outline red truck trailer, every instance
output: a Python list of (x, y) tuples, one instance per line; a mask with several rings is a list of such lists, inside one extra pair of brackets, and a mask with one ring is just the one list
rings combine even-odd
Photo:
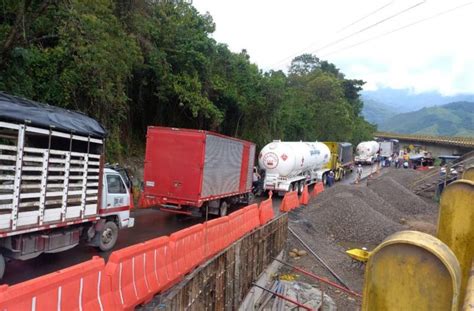
[(158, 206), (162, 209), (177, 213), (200, 216), (206, 213), (223, 216), (227, 214), (227, 206), (238, 203), (247, 203), (251, 200), (252, 180), (252, 175), (255, 153), (255, 144), (208, 131), (160, 127), (148, 127), (144, 171), (144, 197), (145, 207)]

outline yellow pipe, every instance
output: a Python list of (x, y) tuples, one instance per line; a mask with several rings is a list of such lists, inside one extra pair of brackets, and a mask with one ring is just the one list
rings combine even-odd
[(443, 242), (432, 236), (424, 233), (413, 231), (401, 231), (390, 236), (371, 253), (366, 268), (362, 310), (393, 311), (398, 310), (411, 311), (435, 311), (458, 310), (459, 302), (459, 293), (461, 278), (459, 264), (454, 254)]
[(470, 275), (466, 291), (466, 295), (464, 301), (463, 311), (473, 311), (474, 309), (474, 260), (471, 267)]
[(474, 181), (470, 181), (461, 179), (452, 183), (446, 187), (442, 194), (440, 202), (437, 233), (437, 237), (447, 245), (455, 254), (459, 262), (461, 269), (461, 288), (460, 295), (464, 298), (469, 274), (474, 254)]
[(474, 166), (470, 166), (472, 167), (468, 167), (463, 173), (462, 179), (467, 180), (473, 181), (474, 183)]

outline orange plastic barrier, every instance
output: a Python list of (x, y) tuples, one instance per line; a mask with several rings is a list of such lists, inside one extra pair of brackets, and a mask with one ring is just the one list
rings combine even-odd
[(280, 206), (280, 211), (284, 212), (288, 212), (300, 206), (298, 196), (296, 191), (291, 191), (293, 192), (287, 192), (284, 196), (284, 197)]
[(269, 221), (274, 217), (272, 199), (271, 197), (266, 200), (261, 202), (259, 207), (259, 211), (260, 225), (263, 225)]
[(203, 241), (205, 245), (205, 252), (206, 258), (210, 258), (221, 251), (228, 246), (231, 242), (229, 230), (229, 220), (228, 216), (225, 216), (205, 222), (205, 232)]
[(191, 271), (198, 266), (204, 261), (205, 257), (204, 232), (204, 225), (198, 224), (193, 226), (176, 232), (171, 235), (170, 239), (174, 244), (174, 259), (177, 265), (178, 272), (180, 275), (184, 275)]
[(231, 243), (235, 242), (236, 241), (242, 237), (245, 233), (244, 220), (244, 211), (243, 209), (239, 209), (228, 216), (229, 220), (229, 226)]
[(309, 194), (308, 187), (309, 186), (305, 185), (299, 202), (301, 206), (302, 205), (307, 205), (309, 202)]
[(177, 270), (177, 265), (174, 259), (175, 255), (174, 254), (173, 244), (169, 242), (168, 236), (164, 236), (144, 242), (145, 262), (146, 279), (151, 292), (156, 294), (167, 289), (180, 280), (180, 275)]
[(244, 223), (245, 233), (251, 232), (255, 228), (260, 226), (260, 222), (258, 205), (256, 204), (252, 204), (248, 206), (243, 208), (244, 212)]
[(132, 310), (138, 305), (151, 299), (153, 294), (146, 277), (147, 273), (145, 268), (147, 257), (147, 245), (144, 243), (129, 246), (129, 247), (112, 252), (105, 268), (105, 273), (110, 277), (112, 290), (116, 304), (125, 310)]
[(6, 285), (0, 286), (0, 310), (69, 310), (119, 310), (119, 307), (115, 305), (111, 294), (110, 281), (104, 273), (104, 260), (94, 255), (93, 259), (67, 268), (59, 271), (11, 286)]
[(320, 193), (324, 191), (324, 186), (322, 182), (317, 182), (315, 185), (311, 195), (313, 197), (315, 197)]

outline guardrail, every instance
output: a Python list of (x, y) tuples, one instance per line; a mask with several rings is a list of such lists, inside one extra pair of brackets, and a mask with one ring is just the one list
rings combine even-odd
[(376, 137), (388, 138), (393, 139), (408, 140), (421, 142), (434, 143), (457, 146), (461, 147), (474, 148), (474, 138), (470, 137), (459, 137), (437, 136), (422, 135), (402, 134), (386, 132), (377, 132), (373, 135)]

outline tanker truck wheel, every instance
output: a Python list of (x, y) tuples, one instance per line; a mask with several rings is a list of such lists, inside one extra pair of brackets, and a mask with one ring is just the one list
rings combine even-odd
[(98, 246), (101, 251), (110, 251), (115, 245), (118, 238), (118, 227), (115, 223), (114, 221), (107, 221), (104, 226), (103, 230), (97, 233), (99, 236), (99, 241)]
[(301, 195), (302, 194), (304, 190), (305, 183), (306, 182), (302, 181), (298, 184), (298, 195)]
[(4, 257), (1, 253), (0, 255), (0, 279), (2, 279), (4, 275), (6, 266), (6, 262)]
[(322, 181), (323, 185), (325, 185), (326, 187), (327, 183), (327, 174), (326, 173), (322, 175)]

